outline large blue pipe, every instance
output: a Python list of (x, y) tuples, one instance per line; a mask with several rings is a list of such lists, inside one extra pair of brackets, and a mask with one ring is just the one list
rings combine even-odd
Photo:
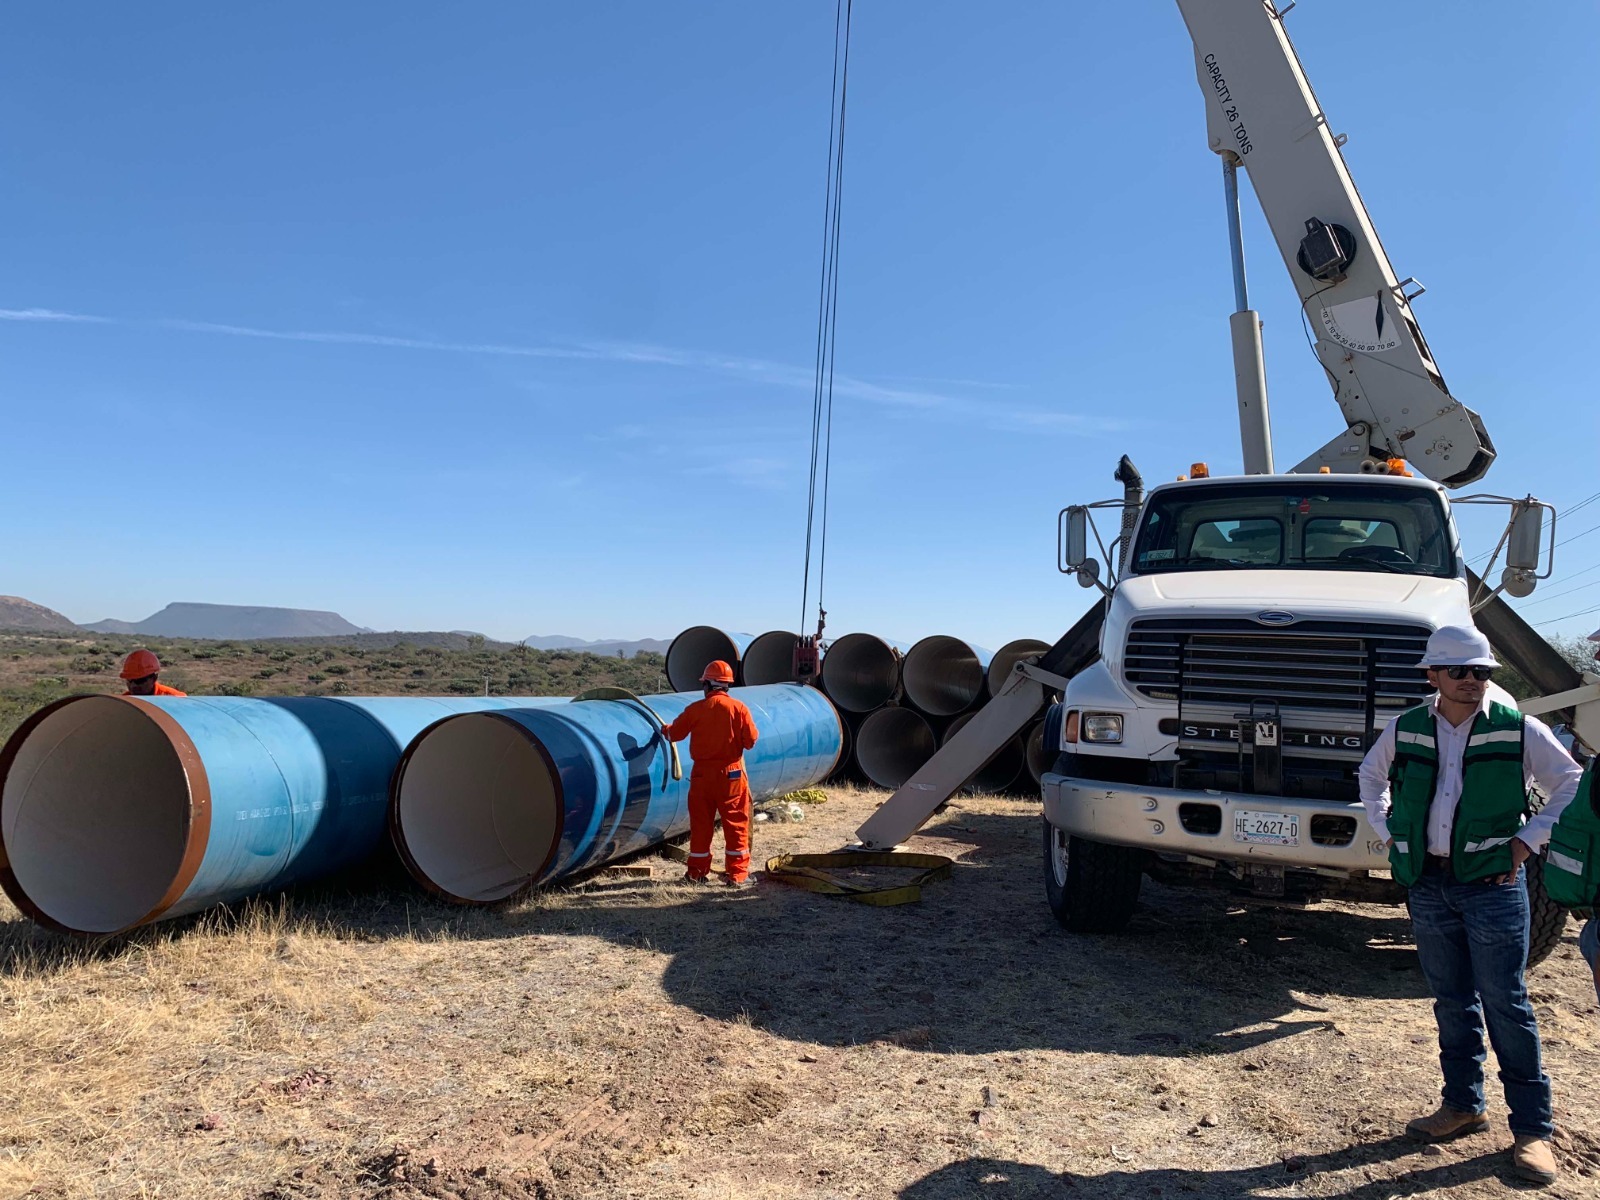
[(20, 909), (45, 925), (79, 934), (105, 934), (184, 914), (338, 870), (361, 860), (382, 844), (391, 779), (404, 748), (424, 727), (451, 714), (566, 702), (526, 698), (155, 698), (88, 696), (68, 698), (31, 715), (0, 752), (0, 886)]
[[(395, 780), (390, 827), (402, 858), (418, 881), (438, 894), (459, 902), (486, 903), (504, 898), (533, 883), (545, 883), (651, 846), (687, 830), (687, 796), (692, 763), (682, 742), (682, 779), (672, 779), (669, 753), (653, 719), (627, 701), (578, 701), (547, 708), (474, 713), (446, 718), (427, 729), (407, 748)], [(734, 690), (752, 711), (760, 737), (745, 759), (752, 793), (760, 799), (820, 783), (834, 768), (843, 750), (843, 726), (830, 701), (815, 689), (788, 683)], [(647, 697), (643, 702), (668, 723), (699, 697), (698, 692)]]

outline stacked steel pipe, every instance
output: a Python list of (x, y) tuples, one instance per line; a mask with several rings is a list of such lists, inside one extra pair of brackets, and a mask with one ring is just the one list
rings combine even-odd
[[(1009, 642), (993, 655), (958, 638), (942, 635), (927, 637), (908, 648), (875, 635), (856, 632), (834, 639), (823, 657), (818, 683), (842, 714), (846, 746), (834, 778), (853, 778), (891, 789), (901, 786), (1003, 686), (1018, 662), (1044, 654), (1050, 644), (1030, 638)], [(728, 660), (744, 684), (755, 685), (794, 680), (795, 633), (775, 630), (753, 638), (699, 625), (679, 635), (669, 651), (669, 680), (686, 687), (715, 657)], [(1032, 793), (1048, 765), (1041, 720), (1037, 720), (998, 752), (971, 779), (967, 786), (980, 791)]]

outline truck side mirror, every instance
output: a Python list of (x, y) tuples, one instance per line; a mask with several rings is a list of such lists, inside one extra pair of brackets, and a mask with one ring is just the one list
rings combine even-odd
[(1536, 504), (1526, 505), (1519, 502), (1513, 509), (1507, 548), (1507, 567), (1514, 570), (1538, 573), (1542, 558), (1543, 526), (1543, 506)]
[(1501, 588), (1507, 594), (1516, 598), (1524, 598), (1533, 592), (1540, 577), (1540, 568), (1543, 557), (1544, 528), (1543, 519), (1545, 506), (1529, 498), (1525, 500), (1513, 502), (1511, 518), (1507, 532), (1506, 565), (1501, 577)]
[[(1062, 573), (1074, 575), (1081, 586), (1098, 588), (1109, 596), (1111, 590), (1100, 578), (1101, 564), (1088, 556), (1089, 506), (1072, 506), (1062, 510), (1058, 515), (1058, 568)], [(1111, 546), (1114, 553), (1116, 543)]]
[[(1557, 514), (1552, 506), (1529, 495), (1520, 500), (1491, 494), (1477, 494), (1453, 499), (1454, 504), (1493, 504), (1510, 507), (1510, 518), (1486, 565), (1480, 569), (1483, 583), (1470, 600), (1472, 611), (1477, 612), (1502, 593), (1515, 598), (1522, 598), (1531, 594), (1539, 581), (1550, 578), (1553, 573), (1556, 542)], [(1506, 565), (1500, 577), (1500, 584), (1489, 591), (1487, 587), (1488, 577), (1498, 561), (1503, 548)], [(1545, 522), (1546, 509), (1551, 517), (1547, 528)]]
[(1088, 559), (1087, 541), (1088, 537), (1088, 510), (1082, 506), (1072, 506), (1065, 510), (1066, 524), (1063, 566), (1066, 571), (1077, 571)]

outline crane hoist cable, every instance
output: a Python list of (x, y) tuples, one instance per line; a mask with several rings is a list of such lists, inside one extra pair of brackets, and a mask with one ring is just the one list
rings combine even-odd
[[(825, 577), (829, 496), (840, 241), (850, 35), (853, 0), (836, 0), (836, 13), (821, 265), (815, 356), (807, 513), (800, 636), (795, 652), (794, 667), (796, 677), (806, 681), (816, 675), (826, 616), (823, 600)], [(807, 637), (812, 559), (817, 563), (817, 618), (815, 634)]]

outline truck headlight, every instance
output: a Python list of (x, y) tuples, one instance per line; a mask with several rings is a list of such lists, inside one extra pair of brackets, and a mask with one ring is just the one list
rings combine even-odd
[(1083, 741), (1093, 743), (1121, 743), (1123, 739), (1123, 716), (1119, 714), (1097, 713), (1083, 713), (1080, 725), (1080, 736)]

